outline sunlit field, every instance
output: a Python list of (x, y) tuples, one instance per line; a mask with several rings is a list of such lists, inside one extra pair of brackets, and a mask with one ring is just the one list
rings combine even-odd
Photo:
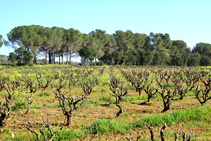
[(186, 140), (211, 140), (211, 111), (210, 102), (211, 96), (210, 92), (211, 88), (211, 78), (210, 67), (171, 67), (127, 66), (77, 66), (55, 65), (36, 65), (29, 67), (20, 67), (0, 66), (0, 140), (38, 140), (51, 139), (55, 140), (96, 141), (113, 140), (122, 141), (130, 140), (151, 141), (151, 136), (150, 129), (153, 130), (154, 140), (160, 140), (162, 137), (160, 133), (164, 133), (164, 139), (169, 141), (177, 139), (181, 141), (186, 133)]

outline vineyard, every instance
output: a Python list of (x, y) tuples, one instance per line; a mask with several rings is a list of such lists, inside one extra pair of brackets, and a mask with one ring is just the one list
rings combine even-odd
[(211, 68), (205, 67), (172, 67), (114, 66), (78, 66), (44, 65), (37, 65), (30, 67), (24, 67), (8, 68), (0, 65), (0, 140), (50, 140), (67, 140), (84, 141), (89, 140), (98, 141), (109, 140), (128, 141), (181, 140), (211, 140), (211, 102)]

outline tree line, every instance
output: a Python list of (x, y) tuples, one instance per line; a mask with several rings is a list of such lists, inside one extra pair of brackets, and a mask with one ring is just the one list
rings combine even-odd
[(37, 56), (41, 54), (45, 55), (45, 63), (55, 64), (55, 58), (59, 56), (59, 62), (64, 63), (64, 57), (66, 57), (66, 63), (70, 62), (75, 53), (81, 56), (84, 63), (91, 63), (99, 60), (107, 64), (115, 64), (138, 65), (165, 65), (188, 66), (193, 66), (197, 65), (206, 66), (211, 65), (211, 44), (207, 43), (197, 43), (193, 49), (188, 48), (186, 42), (182, 40), (171, 40), (169, 34), (155, 33), (151, 32), (149, 35), (138, 33), (134, 33), (129, 30), (125, 31), (118, 30), (113, 34), (108, 34), (103, 30), (97, 29), (87, 34), (82, 33), (74, 28), (66, 29), (58, 27), (45, 27), (38, 25), (32, 25), (28, 26), (19, 26), (14, 28), (7, 34), (8, 40), (2, 41), (2, 36), (0, 36), (0, 47), (3, 43), (7, 46), (11, 46), (15, 49), (14, 53), (10, 53), (9, 60), (18, 60), (27, 64), (33, 59), (33, 63), (37, 64)]

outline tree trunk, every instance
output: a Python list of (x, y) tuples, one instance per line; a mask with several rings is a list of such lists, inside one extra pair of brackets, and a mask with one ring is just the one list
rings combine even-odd
[(91, 59), (89, 65), (93, 64), (92, 63), (92, 60)]
[(116, 117), (120, 117), (118, 116), (123, 113), (123, 110), (121, 106), (117, 104), (116, 105), (118, 108), (119, 106), (119, 111), (116, 115)]
[(46, 64), (48, 64), (47, 60), (47, 56), (48, 52), (47, 54), (48, 51), (46, 49), (46, 53), (45, 60), (46, 58), (45, 62), (46, 60)]
[(70, 114), (67, 114), (67, 124), (65, 125), (69, 126), (72, 122), (72, 114), (68, 115)]
[(70, 61), (69, 59), (70, 63), (71, 64), (72, 64), (71, 61), (72, 54), (72, 50), (70, 50)]
[(37, 59), (35, 54), (33, 62), (35, 64), (37, 64)]
[(152, 95), (148, 95), (148, 102), (150, 102), (150, 100), (152, 97)]
[(61, 54), (62, 64), (64, 64), (63, 57), (63, 53)]
[(56, 56), (57, 55), (54, 55), (54, 65), (56, 62), (55, 60)]
[(68, 53), (67, 51), (67, 56), (66, 61), (68, 66)]
[(52, 52), (52, 64), (55, 64), (55, 61), (54, 50)]
[(165, 141), (164, 136), (164, 131), (166, 128), (166, 124), (162, 122), (164, 126), (162, 127), (160, 132), (161, 140), (161, 141)]
[(86, 58), (84, 58), (84, 65), (86, 65)]
[(60, 53), (59, 55), (59, 66), (60, 64)]
[(183, 100), (183, 99), (185, 95), (186, 94), (181, 94), (179, 100)]
[(136, 88), (136, 92), (139, 92), (139, 96), (141, 96), (141, 88)]
[(70, 117), (71, 116), (67, 115), (67, 124), (65, 125), (69, 126), (70, 124)]
[(168, 102), (169, 103), (164, 103), (164, 108), (161, 112), (163, 113), (169, 110), (170, 110), (170, 103)]
[(51, 53), (49, 49), (49, 64), (51, 64)]

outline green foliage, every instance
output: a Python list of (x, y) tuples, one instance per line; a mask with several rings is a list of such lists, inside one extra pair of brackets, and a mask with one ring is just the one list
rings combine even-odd
[(15, 50), (15, 53), (13, 53), (13, 52), (9, 54), (9, 56), (8, 61), (12, 62), (13, 66), (15, 62), (17, 60), (20, 65), (22, 62), (27, 65), (29, 65), (33, 57), (32, 58), (32, 53), (26, 50), (25, 49), (23, 46)]
[(201, 55), (198, 53), (192, 53), (189, 58), (188, 61), (188, 66), (199, 66), (201, 58)]
[(98, 98), (99, 101), (108, 102), (114, 101), (112, 99), (114, 98), (112, 96), (104, 97), (106, 96), (102, 96)]
[(94, 54), (93, 53), (94, 51), (92, 47), (90, 46), (86, 46), (82, 47), (79, 51), (80, 57), (81, 55), (84, 59), (84, 65), (86, 63), (87, 59), (88, 59), (92, 58)]
[(211, 65), (211, 61), (210, 57), (206, 56), (202, 56), (201, 58), (200, 65), (203, 66), (210, 66)]
[(128, 62), (124, 65), (128, 66), (132, 66), (133, 64), (129, 62)]
[(211, 44), (205, 43), (199, 42), (201, 43), (197, 43), (195, 47), (193, 48), (193, 52), (196, 53), (197, 52), (203, 56), (209, 56), (210, 58), (211, 54)]
[(136, 65), (138, 64), (139, 57), (139, 53), (138, 52), (133, 50), (134, 51), (129, 51), (127, 54), (127, 64)]
[[(55, 56), (61, 56), (63, 61), (64, 53), (67, 57), (66, 63), (71, 62), (71, 58), (78, 53), (82, 58), (83, 63), (90, 63), (90, 65), (98, 65), (96, 62), (97, 59), (102, 61), (107, 64), (146, 65), (174, 65), (181, 66), (210, 65), (208, 57), (211, 58), (211, 44), (205, 43), (197, 43), (191, 52), (190, 48), (187, 48), (186, 42), (182, 40), (171, 40), (169, 34), (155, 33), (151, 32), (149, 35), (137, 33), (133, 33), (132, 31), (128, 30), (126, 32), (119, 30), (115, 31), (115, 33), (111, 35), (107, 34), (106, 31), (98, 29), (92, 31), (88, 34), (82, 34), (79, 30), (75, 30), (74, 28), (67, 29), (56, 27), (45, 27), (37, 25), (32, 25), (28, 26), (19, 26), (12, 29), (8, 34), (8, 41), (4, 41), (4, 44), (11, 47), (16, 48), (15, 53), (18, 57), (17, 58), (18, 63), (21, 64), (21, 63), (28, 64), (31, 62), (32, 56), (35, 64), (38, 62), (37, 57), (39, 53), (45, 53), (45, 60), (39, 60), (39, 62), (51, 63), (55, 64)], [(0, 34), (0, 48), (3, 44), (2, 37)], [(196, 54), (197, 52), (203, 57), (201, 58)], [(23, 54), (24, 51), (28, 51), (31, 53), (27, 53)], [(95, 63), (91, 64), (94, 59)], [(14, 60), (10, 62), (14, 64)]]
[(153, 64), (156, 65), (161, 65), (162, 66), (166, 64), (166, 62), (170, 61), (169, 60), (168, 57), (166, 53), (162, 52), (163, 53), (155, 53), (154, 55)]
[(127, 85), (128, 90), (136, 90), (136, 88), (131, 86), (132, 85)]
[(23, 59), (24, 63), (25, 64), (29, 65), (33, 57), (31, 52), (25, 50), (23, 53), (24, 57)]
[(147, 51), (145, 55), (144, 65), (151, 65), (152, 62), (154, 57), (153, 53), (151, 51)]
[(14, 111), (19, 109), (23, 109), (26, 108), (26, 103), (24, 102), (15, 102), (15, 105), (11, 107), (11, 110)]
[(49, 96), (50, 94), (46, 92), (43, 92), (41, 93), (37, 96), (41, 96), (41, 97), (45, 96)]
[(17, 57), (18, 56), (14, 53), (13, 52), (9, 53), (9, 56), (8, 61), (9, 61), (14, 65), (16, 61)]
[(175, 84), (171, 83), (167, 83), (162, 87), (167, 87), (174, 88), (175, 86)]
[(142, 95), (144, 96), (131, 97), (130, 96), (123, 98), (121, 102), (129, 102), (130, 100), (130, 102), (134, 101), (147, 100), (147, 95)]
[(26, 47), (22, 46), (16, 49), (14, 50), (16, 51), (14, 51), (17, 56), (18, 63), (21, 64), (23, 62), (24, 54), (23, 52), (25, 51), (25, 48)]
[(114, 51), (111, 56), (112, 56), (112, 57), (114, 60), (115, 64), (118, 64), (120, 62), (121, 58), (120, 52), (116, 51)]
[(172, 42), (172, 46), (176, 47), (176, 51), (175, 49), (174, 54), (178, 54), (176, 55), (183, 53), (185, 53), (187, 48), (187, 44), (182, 40), (173, 40)]
[(100, 135), (114, 132), (115, 131), (117, 133), (125, 133), (129, 128), (130, 130), (130, 127), (123, 123), (119, 123), (115, 121), (106, 119), (102, 119), (97, 121), (96, 121), (92, 123), (87, 127), (85, 128), (86, 132), (88, 132), (90, 134), (98, 134)]
[(98, 61), (100, 62), (94, 62), (89, 65), (93, 66), (103, 66), (104, 64), (104, 62), (102, 61)]
[(183, 66), (184, 63), (183, 60), (182, 56), (173, 56), (173, 57), (171, 61), (172, 64), (178, 66)]
[(205, 107), (200, 107), (192, 109), (183, 110), (179, 110), (172, 113), (168, 113), (155, 115), (145, 118), (142, 119), (138, 121), (133, 123), (133, 128), (138, 127), (146, 128), (145, 127), (145, 122), (152, 126), (159, 126), (161, 125), (161, 121), (165, 122), (168, 126), (169, 126), (176, 123), (179, 120), (181, 122), (195, 121), (199, 121), (199, 120), (203, 119), (207, 121), (210, 121), (209, 114), (206, 114), (207, 112), (211, 110), (211, 108), (207, 106), (203, 106)]
[(95, 64), (98, 66), (103, 66), (104, 64), (104, 62), (100, 60), (100, 61)]
[(91, 66), (96, 66), (96, 63), (94, 62), (89, 65)]

